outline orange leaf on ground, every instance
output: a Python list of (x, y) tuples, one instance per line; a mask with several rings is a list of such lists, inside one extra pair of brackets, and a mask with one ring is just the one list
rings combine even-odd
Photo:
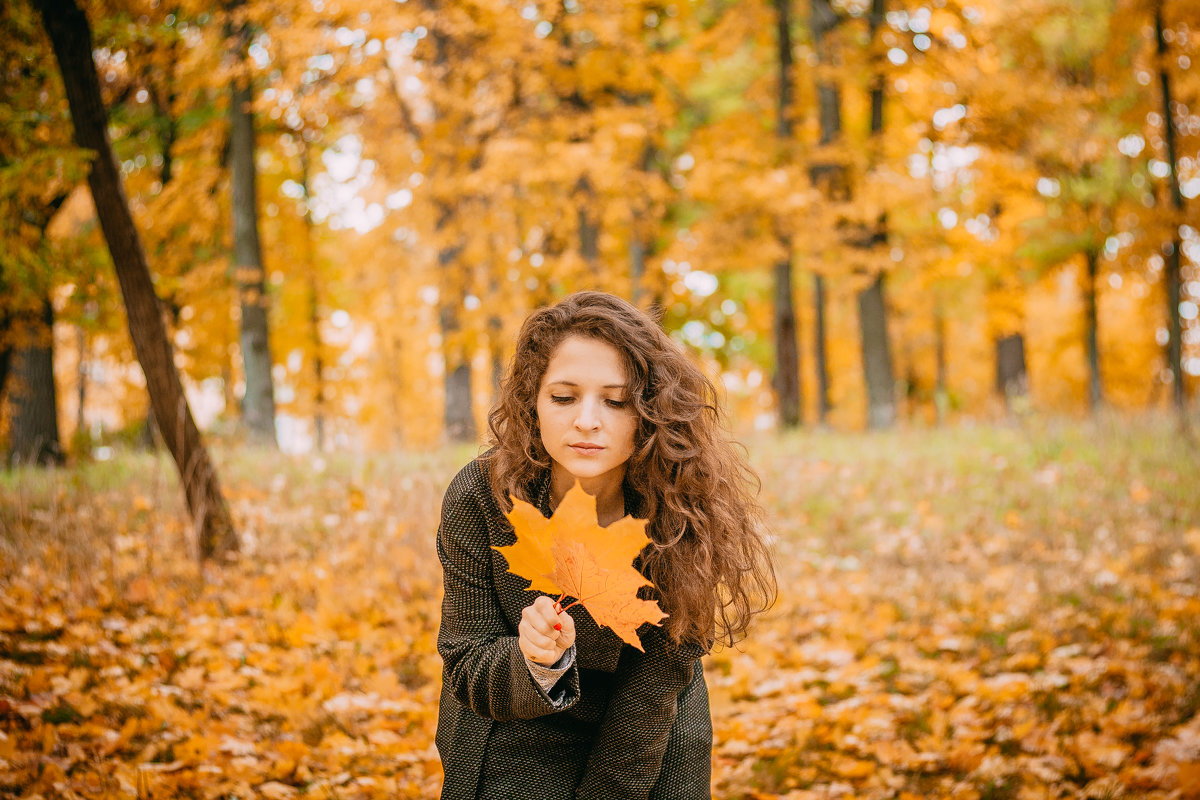
[(645, 521), (627, 516), (606, 527), (599, 526), (595, 500), (576, 483), (567, 493), (551, 518), (547, 519), (533, 506), (514, 497), (513, 509), (508, 515), (518, 537), (514, 545), (494, 548), (508, 560), (509, 572), (532, 581), (528, 590), (563, 594), (577, 599), (599, 625), (609, 627), (623, 640), (642, 650), (636, 631), (642, 623), (659, 624), (665, 616), (656, 602), (637, 598), (639, 588), (653, 585), (631, 565), (633, 560), (650, 541), (645, 534)]

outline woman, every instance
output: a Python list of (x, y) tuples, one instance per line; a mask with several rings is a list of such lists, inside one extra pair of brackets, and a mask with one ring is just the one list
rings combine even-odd
[[(775, 581), (765, 545), (761, 511), (750, 493), (753, 474), (724, 433), (713, 386), (648, 316), (620, 298), (597, 292), (580, 292), (530, 315), (520, 331), (513, 359), (488, 420), (494, 447), (464, 468), (446, 490), (437, 542), (446, 585), (437, 647), (444, 661), (437, 739), (445, 774), (443, 800), (506, 798), (540, 800), (643, 798), (690, 800), (710, 797), (712, 729), (700, 657), (717, 641), (734, 642), (744, 634), (751, 617), (774, 600)], [(580, 606), (557, 614), (553, 598), (525, 589), (529, 582), (508, 572), (504, 558), (492, 547), (512, 545), (516, 536), (504, 513), (515, 496), (533, 504), (548, 517), (576, 481), (595, 498), (601, 526), (629, 514), (646, 520), (650, 543), (635, 564), (656, 587), (650, 594), (668, 615), (660, 627), (645, 625), (639, 630), (644, 652), (623, 644), (611, 630), (599, 628)]]

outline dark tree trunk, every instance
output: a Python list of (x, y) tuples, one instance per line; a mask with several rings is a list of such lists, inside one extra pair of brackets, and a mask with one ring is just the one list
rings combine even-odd
[[(864, 372), (869, 404), (868, 425), (873, 428), (890, 426), (895, 420), (895, 384), (892, 367), (883, 274), (880, 274), (870, 287), (859, 294), (859, 320)], [(883, 77), (881, 73), (874, 77), (871, 92), (871, 135), (876, 144), (883, 129)], [(872, 43), (884, 19), (885, 7), (884, 0), (873, 0), (869, 21)], [(877, 220), (875, 232), (869, 237), (868, 246), (886, 246), (888, 237), (886, 213)]]
[[(171, 112), (176, 96), (174, 89), (174, 71), (176, 63), (175, 52), (177, 48), (177, 40), (172, 40), (170, 47), (172, 56), (168, 59), (168, 69), (173, 71), (168, 77), (168, 86), (165, 97), (161, 95), (156, 85), (151, 86), (150, 97), (155, 110), (154, 120), (158, 135), (162, 162), (160, 172), (160, 190), (165, 189), (174, 176), (173, 159), (174, 146), (178, 135), (178, 122)], [(160, 438), (152, 404), (148, 404), (146, 415), (140, 438), (141, 445), (148, 450), (155, 449)], [(160, 241), (160, 250), (165, 243)]]
[(1014, 400), (1025, 395), (1028, 390), (1028, 379), (1023, 335), (1018, 333), (998, 338), (995, 344), (996, 370), (996, 391), (1003, 396), (1007, 410), (1011, 412)]
[(645, 244), (637, 235), (636, 230), (631, 239), (629, 248), (630, 258), (630, 300), (635, 306), (639, 303), (643, 292), (642, 283), (645, 272), (645, 263), (647, 248)]
[(151, 401), (159, 419), (171, 421), (163, 427), (163, 438), (176, 463), (182, 481), (189, 510), (197, 530), (200, 555), (205, 558), (238, 550), (238, 542), (218, 479), (193, 418), (173, 360), (173, 351), (163, 323), (143, 247), (130, 213), (106, 130), (107, 120), (92, 54), (91, 31), (86, 17), (73, 0), (35, 0), (51, 40), (64, 81), (78, 145), (97, 154), (88, 178), (100, 223), (111, 254), (125, 303), (131, 338), (146, 378)]
[(1173, 102), (1170, 77), (1167, 67), (1167, 45), (1164, 34), (1162, 1), (1155, 4), (1155, 31), (1157, 47), (1166, 157), (1168, 168), (1168, 191), (1174, 219), (1171, 226), (1172, 234), (1170, 243), (1164, 243), (1166, 296), (1169, 339), (1166, 348), (1167, 359), (1172, 376), (1172, 401), (1181, 419), (1186, 421), (1184, 372), (1182, 366), (1182, 320), (1179, 307), (1182, 297), (1182, 277), (1180, 253), (1182, 243), (1179, 231), (1184, 209), (1184, 205), (1178, 178), (1176, 155), (1176, 129), (1172, 107)]
[(1089, 409), (1094, 411), (1104, 403), (1098, 343), (1098, 322), (1096, 290), (1098, 267), (1098, 252), (1090, 248), (1084, 252), (1086, 265), (1085, 279), (1083, 288), (1085, 309), (1085, 344), (1088, 369), (1088, 395)]
[(823, 276), (818, 273), (814, 277), (815, 341), (815, 361), (818, 395), (817, 399), (818, 423), (825, 426), (831, 407), (830, 398), (830, 386), (827, 355), (826, 312), (825, 284)]
[(949, 405), (949, 396), (947, 384), (946, 335), (946, 323), (945, 314), (940, 299), (935, 307), (934, 331), (935, 336), (936, 381), (934, 401), (938, 425), (942, 424), (946, 417)]
[(595, 191), (589, 178), (585, 175), (579, 179), (575, 187), (575, 192), (578, 198), (577, 219), (580, 257), (588, 267), (592, 279), (601, 276), (601, 268), (599, 250), (599, 238), (600, 228), (599, 221), (592, 207), (595, 202)]
[(886, 327), (887, 319), (884, 295), (884, 276), (880, 273), (868, 289), (858, 292), (858, 302), (863, 366), (868, 398), (868, 427), (881, 428), (890, 426), (896, 419), (894, 376)]
[[(231, 89), (230, 120), (230, 155), (232, 174), (235, 279), (238, 287), (240, 308), (240, 343), (244, 369), (245, 393), (242, 404), (244, 424), (251, 435), (260, 442), (272, 446), (276, 445), (274, 396), (272, 383), (268, 320), (263, 261), (260, 244), (256, 188), (255, 139), (251, 84), (248, 75), (234, 76)], [(244, 28), (236, 37), (239, 61), (244, 61), (249, 35)]]
[(12, 388), (8, 397), (11, 412), (9, 464), (56, 465), (63, 463), (63, 456), (57, 418), (57, 401), (53, 370), (53, 334), (54, 312), (49, 296), (41, 299), (41, 312), (30, 316), (22, 345), (16, 348), (12, 361)]
[[(774, 329), (776, 357), (774, 384), (778, 399), (781, 425), (785, 428), (796, 428), (802, 423), (802, 397), (796, 315), (793, 294), (792, 240), (790, 234), (779, 234), (778, 239), (784, 255), (775, 265), (775, 312)], [(793, 91), (791, 70), (793, 62), (790, 20), (790, 0), (775, 0), (777, 24), (778, 80), (777, 135), (781, 152), (786, 154), (793, 134), (791, 111)]]
[(440, 312), (444, 351), (446, 356), (444, 423), (445, 437), (450, 442), (470, 442), (476, 439), (476, 429), (472, 407), (472, 397), (470, 355), (458, 347), (449, 346), (460, 329), (456, 306), (446, 301), (442, 306)]
[[(451, 270), (460, 251), (459, 246), (441, 250), (438, 259), (443, 278), (439, 315), (445, 364), (444, 437), (449, 442), (471, 442), (476, 440), (476, 428), (474, 423), (470, 355), (457, 341), (461, 325), (458, 313), (464, 290), (453, 278)], [(448, 221), (451, 211), (443, 208), (442, 223)]]
[(85, 329), (80, 325), (77, 329), (77, 344), (79, 355), (77, 374), (77, 401), (75, 435), (75, 442), (84, 442), (83, 437), (86, 433), (86, 423), (85, 412), (88, 372), (88, 343)]
[(314, 366), (314, 431), (316, 452), (323, 452), (325, 445), (325, 397), (323, 347), (320, 331), (320, 311), (317, 260), (315, 244), (315, 225), (312, 215), (313, 202), (310, 183), (311, 166), (308, 146), (301, 133), (301, 148), (300, 157), (302, 185), (305, 202), (303, 218), (305, 227), (305, 253), (309, 293), (309, 324)]
[[(830, 384), (828, 368), (826, 318), (826, 293), (824, 276), (818, 273), (815, 277), (813, 298), (815, 326), (814, 336), (818, 422), (825, 425), (831, 406), (829, 398)], [(837, 85), (826, 81), (819, 81), (817, 85), (820, 133), (819, 144), (823, 146), (833, 143), (841, 133), (840, 95)], [(828, 200), (848, 199), (848, 181), (843, 164), (817, 162), (810, 167), (810, 179)], [(828, 0), (810, 0), (810, 24), (819, 65), (828, 66), (830, 60), (824, 37), (837, 25), (837, 18)]]
[[(500, 279), (496, 269), (487, 270), (490, 305), (494, 310), (488, 317), (487, 323), (488, 339), (488, 349), (490, 360), (491, 394), (489, 404), (489, 408), (498, 400), (503, 376), (503, 356), (504, 346), (502, 341), (503, 329), (503, 322), (500, 312), (504, 305), (501, 298), (502, 293)], [(490, 241), (493, 263), (500, 263), (502, 258), (497, 251), (497, 237), (490, 237)]]
[(157, 440), (161, 435), (159, 432), (153, 409), (153, 404), (149, 404), (146, 413), (143, 426), (138, 437), (138, 442), (141, 447), (147, 450), (154, 450), (157, 446)]
[(784, 428), (796, 428), (801, 422), (800, 404), (799, 361), (794, 304), (791, 285), (792, 272), (790, 259), (782, 259), (775, 265), (775, 300), (774, 333), (777, 363), (774, 378), (774, 386), (779, 403), (780, 421)]
[[(458, 340), (461, 323), (459, 312), (465, 292), (464, 284), (465, 270), (456, 275), (454, 269), (462, 247), (456, 244), (439, 250), (437, 258), (439, 274), (439, 319), (445, 368), (444, 379), (443, 439), (449, 442), (474, 442), (476, 437), (473, 413), (471, 362)], [(452, 74), (448, 35), (443, 31), (435, 28), (433, 35), (435, 50), (435, 74), (446, 80)], [(457, 214), (462, 214), (462, 206), (442, 203), (438, 205), (435, 226), (436, 238), (441, 238)], [(463, 122), (443, 108), (434, 107), (434, 120), (464, 133)]]
[(10, 313), (6, 311), (0, 311), (0, 403), (3, 403), (5, 397), (7, 380), (11, 367), (11, 361), (13, 349), (10, 343), (12, 328), (12, 321)]
[[(636, 212), (631, 222), (630, 253), (630, 300), (635, 305), (639, 305), (644, 291), (642, 285), (645, 274), (645, 262), (653, 247), (653, 239), (645, 233), (648, 223), (643, 217), (645, 210), (640, 214)], [(649, 173), (654, 162), (656, 151), (652, 143), (648, 141), (643, 151), (641, 169), (643, 173)]]
[(315, 445), (317, 452), (323, 452), (325, 448), (325, 401), (324, 368), (320, 332), (319, 299), (317, 283), (315, 274), (310, 274), (309, 279), (310, 300), (309, 315), (310, 333), (314, 350), (314, 423)]

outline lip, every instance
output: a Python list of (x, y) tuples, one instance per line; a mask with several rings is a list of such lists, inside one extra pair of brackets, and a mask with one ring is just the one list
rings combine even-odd
[(603, 446), (588, 442), (582, 442), (569, 445), (570, 449), (583, 455), (590, 455), (598, 453), (605, 449)]

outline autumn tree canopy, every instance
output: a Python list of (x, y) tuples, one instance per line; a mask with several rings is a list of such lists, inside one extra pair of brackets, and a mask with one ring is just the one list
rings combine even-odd
[[(477, 436), (518, 325), (529, 309), (580, 288), (604, 288), (658, 309), (668, 330), (724, 383), (738, 426), (777, 424), (782, 391), (794, 392), (799, 422), (859, 428), (875, 417), (884, 390), (903, 420), (998, 414), (1006, 406), (997, 384), (1028, 392), (1023, 405), (1054, 411), (1161, 406), (1194, 399), (1200, 379), (1200, 236), (1191, 222), (1200, 185), (1196, 0), (835, 2), (558, 2), (326, 0), (312, 3), (95, 0), (86, 3), (111, 136), (181, 370), (203, 426), (236, 425), (248, 392), (245, 315), (265, 310), (276, 429), (284, 446), (417, 446)], [(52, 345), (63, 430), (92, 436), (145, 419), (147, 402), (85, 185), (89, 155), (72, 145), (61, 81), (28, 0), (15, 0), (0, 13), (4, 42), (0, 142), (0, 378), (7, 442), (13, 436), (15, 399), (31, 388), (14, 367), (28, 347)], [(248, 262), (235, 238), (235, 97), (249, 100), (261, 266)], [(892, 387), (868, 378), (866, 340), (881, 324)], [(780, 361), (780, 293), (787, 284), (798, 358)], [(1007, 352), (1019, 353), (1022, 381), (1001, 380)], [(880, 321), (868, 325), (866, 297), (878, 287)]]

